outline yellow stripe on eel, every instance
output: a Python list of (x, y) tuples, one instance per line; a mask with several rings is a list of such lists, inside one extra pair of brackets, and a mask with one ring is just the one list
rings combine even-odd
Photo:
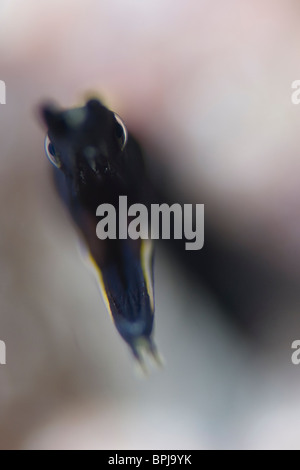
[(105, 286), (102, 273), (96, 262), (91, 254), (89, 254), (89, 258), (88, 258), (94, 270), (99, 283), (100, 290), (106, 307), (114, 323), (114, 320), (111, 309), (109, 300), (107, 295)]
[(141, 240), (141, 264), (144, 277), (146, 284), (147, 291), (150, 299), (150, 303), (153, 314), (154, 310), (154, 296), (151, 265), (152, 260), (153, 244), (151, 240)]

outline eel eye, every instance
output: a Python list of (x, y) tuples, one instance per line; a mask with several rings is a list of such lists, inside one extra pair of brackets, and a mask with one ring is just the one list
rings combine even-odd
[(56, 168), (60, 168), (61, 166), (61, 162), (59, 157), (59, 153), (56, 150), (54, 146), (47, 135), (45, 139), (45, 151), (46, 155), (49, 160)]
[(118, 142), (120, 146), (121, 151), (123, 151), (126, 145), (128, 137), (128, 134), (127, 129), (121, 118), (115, 113), (114, 112), (115, 122), (115, 132)]

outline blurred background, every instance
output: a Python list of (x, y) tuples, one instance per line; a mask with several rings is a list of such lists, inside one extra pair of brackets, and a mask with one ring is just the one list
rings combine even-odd
[[(295, 0), (227, 0), (71, 0), (44, 2), (33, 0), (0, 0), (0, 78), (7, 86), (6, 104), (0, 107), (0, 337), (7, 345), (7, 366), (0, 366), (0, 449), (299, 449), (300, 400), (300, 368), (291, 363), (291, 343), (300, 337), (300, 165), (299, 150), (300, 106), (291, 104), (292, 82), (300, 78), (299, 43), (299, 3)], [(205, 204), (205, 247), (198, 253), (189, 253), (172, 243), (157, 246), (155, 269), (156, 305), (156, 341), (167, 365), (144, 379), (137, 376), (130, 353), (112, 325), (94, 281), (79, 257), (77, 235), (53, 188), (49, 165), (43, 150), (45, 131), (38, 117), (37, 106), (50, 97), (66, 107), (75, 105), (89, 92), (97, 92), (111, 108), (120, 115), (145, 148), (159, 193), (170, 200)]]

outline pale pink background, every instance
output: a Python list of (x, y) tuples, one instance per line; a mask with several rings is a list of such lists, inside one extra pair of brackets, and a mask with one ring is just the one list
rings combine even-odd
[[(54, 98), (64, 106), (75, 105), (89, 90), (95, 90), (117, 111), (145, 145), (159, 147), (162, 151), (153, 154), (153, 159), (162, 159), (179, 191), (196, 200), (200, 190), (210, 208), (212, 226), (230, 240), (285, 274), (296, 287), (300, 281), (300, 106), (291, 105), (291, 82), (300, 78), (299, 2), (290, 0), (184, 0), (49, 0), (0, 0), (0, 78), (7, 84), (7, 104), (0, 107), (0, 338), (7, 342), (8, 366), (0, 366), (0, 448), (300, 448), (299, 368), (292, 366), (290, 344), (300, 338), (299, 301), (296, 288), (290, 295), (278, 293), (271, 301), (260, 347), (249, 345), (220, 313), (220, 306), (200, 287), (195, 291), (166, 254), (158, 252), (156, 269), (157, 320), (156, 337), (167, 364), (165, 369), (154, 373), (147, 381), (136, 378), (129, 353), (111, 325), (95, 285), (78, 257), (76, 236), (53, 192), (43, 151), (44, 132), (38, 121), (36, 107), (44, 98)], [(194, 323), (186, 322), (186, 311), (195, 312)]]

